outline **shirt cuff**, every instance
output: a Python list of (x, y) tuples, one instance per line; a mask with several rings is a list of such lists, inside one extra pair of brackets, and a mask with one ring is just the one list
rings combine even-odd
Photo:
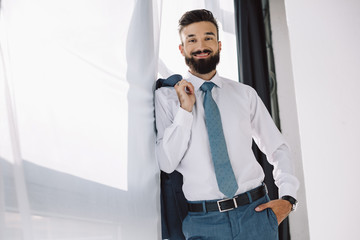
[(180, 126), (185, 127), (189, 127), (189, 129), (191, 129), (192, 121), (193, 121), (193, 117), (192, 113), (189, 112), (180, 107), (179, 107), (178, 111), (174, 119), (173, 123)]
[(298, 186), (292, 184), (286, 183), (284, 183), (279, 189), (279, 198), (284, 197), (282, 196), (287, 196), (287, 195), (292, 197), (296, 199), (297, 199), (297, 192)]

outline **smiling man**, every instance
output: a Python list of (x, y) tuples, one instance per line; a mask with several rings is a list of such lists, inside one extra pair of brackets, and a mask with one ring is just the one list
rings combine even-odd
[[(294, 175), (288, 146), (256, 92), (249, 86), (221, 77), (215, 69), (220, 60), (221, 44), (219, 40), (218, 25), (211, 12), (206, 10), (194, 10), (184, 14), (179, 22), (179, 31), (181, 42), (179, 49), (189, 69), (188, 75), (172, 88), (164, 87), (157, 90), (155, 94), (155, 102), (157, 137), (156, 153), (160, 168), (165, 172), (170, 173), (176, 170), (184, 176), (183, 191), (188, 203), (188, 214), (183, 222), (183, 233), (187, 239), (216, 239), (273, 240), (278, 239), (277, 227), (288, 215), (296, 204), (296, 192), (298, 188), (298, 181)], [(264, 173), (251, 150), (253, 138), (274, 168), (274, 180), (279, 189), (280, 199), (270, 201), (264, 183)]]

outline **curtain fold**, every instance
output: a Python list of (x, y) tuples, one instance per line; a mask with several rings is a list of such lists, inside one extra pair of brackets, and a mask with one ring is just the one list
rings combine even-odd
[[(237, 50), (239, 59), (238, 66), (240, 81), (251, 86), (255, 89), (270, 113), (272, 112), (271, 105), (271, 93), (269, 77), (268, 60), (266, 45), (265, 30), (263, 12), (262, 0), (234, 0), (235, 11), (237, 44)], [(278, 199), (278, 189), (274, 183), (272, 172), (273, 170), (273, 166), (269, 164), (265, 156), (258, 148), (254, 142), (253, 144), (253, 151), (258, 161), (263, 168), (265, 175), (265, 182), (269, 191), (269, 197), (272, 199)], [(286, 240), (290, 239), (288, 221), (287, 217), (279, 227), (279, 240)]]

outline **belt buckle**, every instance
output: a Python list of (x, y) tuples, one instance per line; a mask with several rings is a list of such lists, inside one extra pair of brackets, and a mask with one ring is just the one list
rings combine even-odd
[[(229, 199), (231, 198), (219, 200), (218, 199), (217, 204), (219, 212), (226, 212), (234, 209), (238, 207), (237, 205), (236, 198), (239, 196), (234, 196), (236, 197)], [(234, 206), (233, 208), (229, 208), (224, 210), (221, 209), (221, 205), (219, 205), (223, 202), (227, 201), (229, 200), (233, 200)]]

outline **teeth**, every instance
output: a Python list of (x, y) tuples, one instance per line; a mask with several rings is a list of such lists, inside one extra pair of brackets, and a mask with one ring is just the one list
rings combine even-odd
[(194, 54), (195, 58), (197, 56), (202, 57), (210, 55), (210, 52), (206, 52), (208, 53), (204, 53)]

